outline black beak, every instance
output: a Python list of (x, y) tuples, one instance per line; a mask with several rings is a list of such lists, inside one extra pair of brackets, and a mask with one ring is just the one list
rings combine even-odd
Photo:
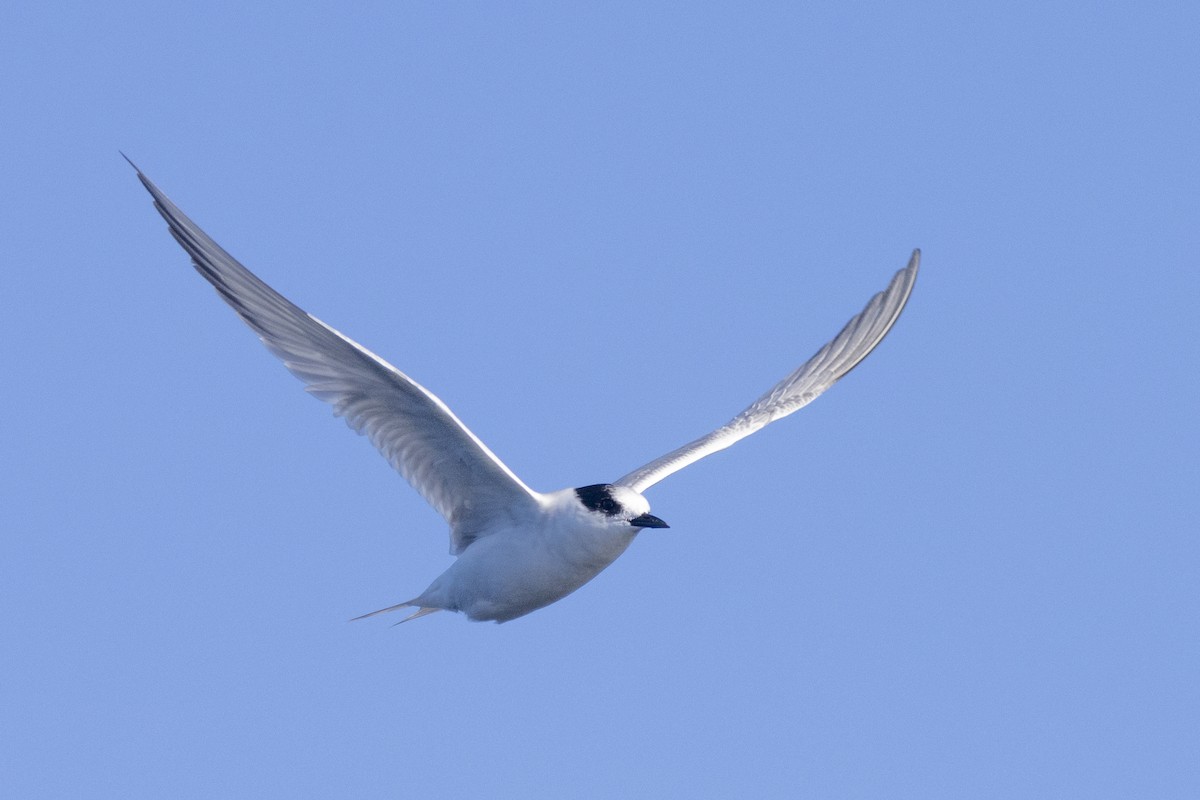
[(661, 519), (650, 514), (644, 514), (629, 521), (631, 526), (642, 528), (669, 528), (669, 525)]

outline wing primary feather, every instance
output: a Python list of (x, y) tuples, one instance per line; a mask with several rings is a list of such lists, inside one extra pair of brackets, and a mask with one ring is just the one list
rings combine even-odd
[(809, 403), (860, 364), (885, 337), (899, 318), (911, 294), (919, 269), (920, 251), (915, 249), (907, 266), (896, 273), (886, 289), (873, 296), (861, 312), (850, 319), (839, 333), (805, 362), (723, 426), (623, 476), (616, 483), (642, 492), (668, 476), (708, 455), (728, 447), (774, 421), (793, 413)]

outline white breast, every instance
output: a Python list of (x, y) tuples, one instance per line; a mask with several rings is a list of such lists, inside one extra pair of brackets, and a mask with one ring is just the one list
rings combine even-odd
[(461, 611), (474, 620), (507, 621), (557, 601), (589, 581), (621, 555), (636, 535), (637, 529), (566, 509), (562, 513), (549, 513), (531, 526), (496, 531), (475, 541), (413, 604)]

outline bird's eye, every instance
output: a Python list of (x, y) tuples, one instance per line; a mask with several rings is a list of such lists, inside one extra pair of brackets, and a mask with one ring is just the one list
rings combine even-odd
[(599, 504), (599, 508), (606, 513), (612, 513), (617, 510), (617, 506), (614, 500), (610, 498), (603, 498)]

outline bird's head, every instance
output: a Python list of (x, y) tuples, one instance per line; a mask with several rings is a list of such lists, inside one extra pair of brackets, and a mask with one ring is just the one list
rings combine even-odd
[(644, 496), (627, 487), (610, 484), (597, 484), (573, 489), (577, 498), (588, 511), (606, 517), (615, 522), (623, 522), (635, 528), (668, 528), (669, 526), (661, 519), (648, 513), (650, 506)]

